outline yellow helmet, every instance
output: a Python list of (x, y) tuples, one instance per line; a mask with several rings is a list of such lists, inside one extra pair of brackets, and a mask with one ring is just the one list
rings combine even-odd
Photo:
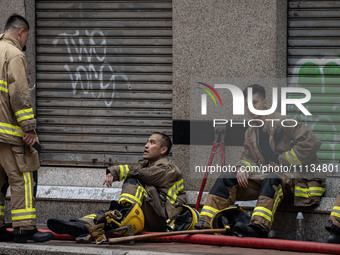
[[(144, 226), (144, 215), (142, 210), (138, 204), (134, 203), (129, 207), (121, 209), (120, 212), (122, 214), (122, 218), (119, 220), (117, 220), (113, 218), (108, 219), (105, 228), (106, 230), (110, 230), (123, 227), (124, 226), (131, 225), (133, 233), (136, 234), (140, 233), (143, 230)], [(122, 234), (126, 236), (129, 235), (128, 231), (124, 230)]]
[(171, 219), (168, 220), (168, 227), (169, 231), (175, 231), (190, 230), (194, 229), (194, 227), (198, 220), (199, 216), (199, 215), (198, 211), (191, 207), (185, 204), (181, 204), (182, 209), (181, 212), (175, 216)]
[(226, 235), (232, 235), (232, 229), (236, 223), (237, 222), (242, 222), (248, 224), (250, 221), (251, 217), (241, 208), (237, 205), (233, 205), (221, 210), (215, 214), (210, 223), (210, 226), (212, 229), (227, 228)]

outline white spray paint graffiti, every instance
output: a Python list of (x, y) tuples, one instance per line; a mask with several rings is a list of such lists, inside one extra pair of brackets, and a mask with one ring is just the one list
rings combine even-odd
[[(53, 45), (57, 45), (61, 41), (63, 41), (67, 47), (67, 51), (69, 55), (69, 58), (71, 65), (65, 63), (64, 68), (69, 74), (70, 79), (72, 83), (73, 95), (83, 93), (84, 95), (91, 94), (93, 98), (99, 99), (105, 97), (105, 91), (109, 89), (113, 91), (109, 99), (105, 98), (105, 104), (108, 108), (112, 105), (114, 97), (114, 92), (116, 85), (116, 81), (126, 81), (128, 89), (131, 89), (127, 76), (124, 74), (115, 75), (112, 66), (105, 62), (107, 47), (107, 43), (103, 32), (99, 30), (85, 31), (85, 35), (81, 36), (78, 29), (74, 34), (62, 33), (59, 34), (57, 39), (53, 40)], [(99, 92), (94, 91), (93, 81), (100, 83)], [(112, 74), (109, 79), (104, 79), (104, 73), (108, 73)], [(100, 40), (100, 44), (96, 43), (95, 38)], [(81, 61), (82, 64), (78, 65), (73, 65)], [(96, 67), (92, 62), (99, 63)], [(83, 64), (86, 61), (87, 65)]]
[[(293, 84), (299, 84), (299, 80), (304, 79), (300, 77), (305, 73), (308, 72), (308, 69), (316, 69), (320, 75), (320, 93), (325, 94), (325, 98), (327, 98), (326, 91), (327, 84), (326, 83), (326, 74), (325, 70), (330, 67), (327, 66), (332, 64), (333, 68), (337, 65), (339, 66), (339, 72), (340, 70), (340, 58), (336, 58), (323, 58), (322, 59), (316, 58), (304, 58), (297, 61), (296, 66), (293, 71), (294, 77)], [(308, 126), (313, 130), (316, 125), (321, 122), (325, 122), (330, 123), (331, 128), (332, 132), (331, 138), (334, 143), (326, 144), (332, 152), (330, 152), (332, 161), (336, 161), (336, 150), (335, 146), (337, 141), (340, 141), (340, 136), (339, 132), (340, 130), (340, 126), (334, 123), (330, 115), (319, 115), (315, 116), (312, 115), (311, 117), (307, 116), (303, 116), (304, 120), (309, 121), (310, 125)], [(337, 105), (332, 108), (335, 114)]]

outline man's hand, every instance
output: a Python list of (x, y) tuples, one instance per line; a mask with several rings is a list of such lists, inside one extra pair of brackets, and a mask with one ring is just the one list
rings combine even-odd
[(36, 142), (35, 137), (35, 133), (32, 129), (31, 131), (29, 131), (25, 133), (25, 137), (23, 138), (23, 142), (29, 146), (33, 146), (35, 143)]
[(107, 184), (106, 185), (107, 187), (111, 187), (113, 182), (113, 175), (110, 173), (109, 172), (106, 176), (105, 181), (104, 179), (103, 185)]
[(243, 188), (247, 188), (248, 182), (249, 174), (248, 172), (244, 170), (245, 171), (241, 171), (240, 168), (237, 172), (237, 179), (239, 186)]

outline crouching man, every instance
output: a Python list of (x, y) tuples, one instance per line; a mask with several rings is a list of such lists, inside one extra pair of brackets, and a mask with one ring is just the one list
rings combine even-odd
[[(103, 184), (111, 187), (113, 182), (118, 181), (124, 181), (121, 194), (118, 203), (111, 203), (110, 210), (114, 209), (112, 204), (118, 205), (118, 207), (129, 208), (137, 204), (141, 208), (144, 215), (144, 231), (166, 231), (167, 227), (167, 219), (172, 218), (182, 211), (182, 207), (180, 205), (186, 202), (186, 195), (184, 191), (183, 179), (181, 170), (171, 161), (167, 158), (172, 146), (171, 138), (163, 133), (155, 132), (148, 139), (144, 147), (143, 159), (134, 165), (122, 165), (109, 167), (106, 171), (106, 177)], [(96, 219), (106, 211), (102, 211), (96, 214), (88, 215), (74, 222), (65, 221), (58, 219), (49, 219), (47, 223), (49, 228), (54, 232), (60, 234), (68, 234), (76, 236), (88, 233), (89, 226), (96, 223)]]

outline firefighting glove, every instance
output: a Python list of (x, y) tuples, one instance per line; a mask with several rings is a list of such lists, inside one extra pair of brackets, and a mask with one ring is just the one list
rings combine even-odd
[(113, 221), (114, 219), (114, 221), (122, 219), (122, 215), (121, 212), (115, 209), (116, 210), (106, 212), (97, 219), (96, 224), (103, 223), (109, 223)]
[(114, 211), (109, 211), (100, 216), (97, 220), (95, 225), (89, 227), (89, 231), (92, 237), (96, 242), (96, 244), (100, 244), (106, 241), (107, 239), (105, 235), (105, 226), (116, 222), (116, 220), (120, 220), (122, 218), (122, 214), (117, 210), (112, 210)]

